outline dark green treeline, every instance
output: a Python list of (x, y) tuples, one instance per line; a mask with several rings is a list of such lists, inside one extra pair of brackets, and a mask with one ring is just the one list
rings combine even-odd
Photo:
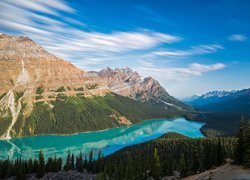
[(240, 127), (238, 135), (239, 141), (238, 139), (237, 147), (235, 153), (235, 160), (236, 164), (240, 164), (247, 168), (250, 168), (250, 121), (246, 121), (242, 115), (241, 123), (240, 121)]
[(14, 161), (8, 160), (0, 160), (0, 178), (6, 178), (11, 176), (15, 176), (19, 179), (25, 179), (25, 174), (36, 173), (36, 177), (43, 177), (46, 172), (53, 172), (75, 170), (82, 172), (86, 170), (91, 173), (98, 174), (97, 177), (103, 179), (108, 176), (111, 179), (144, 179), (148, 177), (153, 177), (156, 179), (165, 176), (173, 175), (173, 171), (179, 171), (182, 176), (186, 176), (209, 169), (215, 166), (218, 166), (224, 163), (225, 159), (233, 156), (237, 142), (237, 138), (205, 138), (193, 139), (180, 136), (175, 137), (171, 134), (171, 138), (163, 136), (162, 138), (144, 143), (125, 148), (107, 157), (102, 157), (101, 152), (99, 152), (98, 157), (94, 156), (92, 150), (87, 157), (81, 153), (77, 156), (69, 152), (65, 162), (62, 162), (62, 159), (56, 157), (50, 158), (45, 161), (42, 151), (39, 154), (39, 158), (27, 160), (18, 159)]

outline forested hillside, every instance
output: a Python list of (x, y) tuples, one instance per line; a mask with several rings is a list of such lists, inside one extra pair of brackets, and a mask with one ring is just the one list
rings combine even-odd
[[(174, 136), (171, 133), (171, 139), (167, 136), (148, 142), (125, 148), (122, 150), (109, 156), (99, 160), (93, 163), (92, 171), (98, 173), (102, 173), (109, 176), (113, 179), (145, 179), (149, 177), (153, 177), (158, 180), (161, 177), (173, 175), (174, 171), (179, 171), (182, 177), (204, 171), (213, 167), (218, 166), (224, 163), (226, 158), (232, 158), (237, 142), (237, 138), (204, 138), (194, 139), (188, 138), (178, 135)], [(93, 169), (100, 166), (103, 168)]]
[[(134, 124), (146, 119), (161, 118), (172, 117), (180, 114), (175, 109), (166, 111), (164, 108), (159, 108), (153, 107), (145, 103), (143, 103), (115, 94), (111, 93), (104, 96), (99, 96), (88, 98), (81, 96), (70, 97), (63, 95), (59, 95), (55, 101), (50, 102), (51, 104), (41, 102), (37, 102), (34, 106), (34, 108), (30, 116), (27, 117), (19, 116), (14, 126), (12, 134), (13, 137), (17, 137), (34, 135), (45, 134), (65, 134), (88, 131), (101, 130), (108, 128)], [(20, 114), (23, 114), (22, 109)]]

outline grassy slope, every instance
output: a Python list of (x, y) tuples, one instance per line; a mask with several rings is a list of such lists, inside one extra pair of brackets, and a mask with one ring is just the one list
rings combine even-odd
[(14, 136), (17, 137), (44, 134), (64, 134), (88, 131), (100, 130), (120, 126), (117, 120), (112, 115), (116, 115), (116, 117), (123, 116), (135, 123), (141, 122), (142, 120), (156, 118), (164, 118), (171, 117), (181, 114), (176, 111), (166, 111), (165, 109), (153, 107), (145, 103), (138, 102), (125, 97), (114, 94), (108, 94), (103, 97), (83, 98), (85, 97), (61, 97), (52, 103), (53, 107), (52, 109), (49, 104), (41, 103), (35, 103), (33, 111), (29, 117), (25, 118), (21, 115), (14, 126), (15, 130)]

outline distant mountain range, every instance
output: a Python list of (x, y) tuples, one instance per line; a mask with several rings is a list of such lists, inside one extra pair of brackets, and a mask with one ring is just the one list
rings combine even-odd
[(240, 112), (244, 113), (245, 112), (250, 112), (250, 89), (241, 89), (243, 90), (225, 91), (212, 91), (200, 96), (196, 96), (188, 99), (185, 99), (184, 101), (194, 106), (196, 109), (204, 111), (221, 112)]
[(128, 68), (122, 69), (113, 69), (108, 68), (98, 72), (87, 72), (79, 69), (70, 63), (53, 55), (45, 50), (29, 38), (22, 36), (12, 36), (1, 34), (0, 41), (0, 138), (5, 139), (24, 136), (42, 134), (63, 134), (80, 132), (98, 130), (125, 125), (130, 125), (141, 121), (145, 119), (168, 117), (179, 115), (186, 111), (190, 111), (191, 107), (177, 100), (168, 94), (164, 88), (157, 81), (150, 77), (142, 79), (138, 73)]

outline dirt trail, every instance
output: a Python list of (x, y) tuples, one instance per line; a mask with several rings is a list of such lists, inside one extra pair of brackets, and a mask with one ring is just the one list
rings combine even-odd
[(202, 173), (184, 178), (184, 180), (210, 180), (208, 179), (217, 180), (250, 180), (250, 169), (244, 169), (240, 166), (234, 165), (226, 164), (224, 165), (219, 167), (215, 169), (209, 170)]

